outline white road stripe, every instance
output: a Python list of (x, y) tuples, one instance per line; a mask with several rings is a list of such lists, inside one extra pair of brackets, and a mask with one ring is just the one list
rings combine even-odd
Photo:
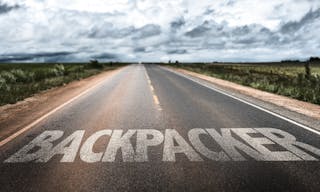
[(309, 131), (316, 134), (320, 136), (320, 132), (312, 128), (302, 124), (293, 120), (276, 113), (264, 108), (237, 97), (229, 94), (219, 89), (211, 87), (200, 82), (194, 79), (189, 77), (186, 75), (172, 70), (164, 67), (160, 67), (163, 69), (190, 80), (202, 86), (225, 95), (241, 102), (251, 106), (260, 110), (268, 113), (279, 118), (291, 123)]
[(73, 102), (79, 98), (83, 96), (91, 91), (100, 85), (105, 81), (105, 77), (104, 79), (100, 81), (95, 85), (76, 96), (66, 102), (55, 108), (49, 112), (45, 114), (25, 127), (16, 132), (3, 140), (0, 143), (0, 147), (1, 147), (14, 139), (20, 135), (33, 127), (48, 117), (64, 107)]
[(154, 102), (156, 105), (158, 110), (161, 111), (162, 111), (162, 110), (158, 97), (155, 92), (155, 90), (153, 86), (149, 76), (144, 66), (145, 72), (145, 74), (150, 88), (153, 98)]

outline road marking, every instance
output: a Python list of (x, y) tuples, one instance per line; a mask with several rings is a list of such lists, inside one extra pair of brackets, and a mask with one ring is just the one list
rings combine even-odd
[[(46, 163), (56, 156), (59, 156), (61, 162), (73, 163), (78, 158), (84, 162), (90, 163), (101, 162), (146, 162), (155, 160), (149, 158), (150, 148), (160, 151), (156, 152), (158, 160), (165, 162), (174, 162), (182, 160), (177, 155), (186, 157), (189, 161), (196, 162), (206, 161), (210, 160), (215, 161), (245, 161), (249, 160), (262, 161), (319, 161), (320, 153), (320, 149), (316, 146), (301, 142), (293, 135), (279, 129), (273, 128), (196, 128), (188, 130), (187, 136), (181, 134), (175, 129), (155, 130), (157, 129), (130, 129), (126, 131), (120, 129), (110, 130), (112, 129), (99, 130), (88, 137), (84, 137), (86, 130), (77, 130), (69, 135), (65, 135), (65, 132), (60, 130), (48, 130), (39, 135), (3, 162), (6, 163), (24, 163), (29, 162)], [(100, 146), (98, 151), (96, 144), (99, 141), (104, 141), (104, 146)], [(206, 142), (200, 138), (207, 138)], [(260, 134), (259, 136), (252, 134)]]
[(151, 86), (150, 87), (152, 91), (153, 92), (154, 92), (154, 88), (155, 87)]
[(279, 118), (298, 126), (311, 132), (316, 134), (320, 136), (320, 131), (318, 131), (312, 128), (307, 126), (288, 118), (276, 113), (264, 108), (237, 97), (229, 94), (224, 91), (220, 90), (221, 89), (211, 87), (200, 82), (184, 74), (179, 73), (170, 69), (164, 68), (166, 67), (160, 67), (163, 69), (167, 71), (190, 80), (202, 86), (217, 92), (232, 98), (246, 104), (263, 111), (268, 113)]
[(64, 107), (73, 102), (79, 98), (83, 96), (91, 91), (102, 84), (106, 79), (107, 78), (104, 78), (95, 85), (84, 91), (78, 95), (74, 97), (66, 102), (55, 108), (42, 116), (25, 127), (16, 132), (3, 140), (0, 143), (0, 147), (1, 147), (14, 139), (20, 135), (33, 127), (48, 117)]
[(155, 95), (153, 95), (154, 102), (158, 105), (160, 105), (160, 103), (158, 97)]
[(162, 111), (162, 110), (158, 97), (155, 92), (155, 90), (153, 86), (149, 76), (146, 69), (144, 67), (145, 71), (145, 74), (150, 88), (153, 98), (154, 102), (157, 107), (158, 110), (161, 111)]

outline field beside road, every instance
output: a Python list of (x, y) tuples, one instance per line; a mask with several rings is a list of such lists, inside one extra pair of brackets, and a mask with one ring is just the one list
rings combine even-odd
[(0, 64), (0, 106), (7, 104), (13, 104), (17, 102), (33, 95), (41, 91), (66, 84), (75, 80), (79, 80), (99, 73), (103, 71), (110, 70), (114, 69), (125, 64), (115, 63), (111, 64), (89, 63), (84, 63), (50, 64), (15, 64), (9, 63), (11, 64)]
[(320, 104), (320, 64), (311, 64), (311, 71), (309, 75), (306, 75), (306, 70), (303, 63), (279, 63), (245, 64), (223, 63), (218, 63), (208, 64), (199, 63), (195, 64), (170, 64), (170, 66), (181, 68), (214, 77), (219, 78), (233, 82), (265, 91), (273, 93), (316, 104)]

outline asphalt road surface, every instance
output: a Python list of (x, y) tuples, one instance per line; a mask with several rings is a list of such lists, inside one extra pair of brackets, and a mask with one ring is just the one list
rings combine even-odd
[(307, 130), (299, 125), (209, 88), (159, 66), (138, 64), (126, 67), (113, 74), (87, 93), (65, 106), (1, 147), (0, 163), (0, 191), (320, 191), (320, 139), (319, 132)]

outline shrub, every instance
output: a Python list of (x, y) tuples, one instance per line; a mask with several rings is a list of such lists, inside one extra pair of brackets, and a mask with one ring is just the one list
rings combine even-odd
[(63, 64), (57, 64), (53, 67), (56, 69), (56, 76), (63, 76), (65, 72), (65, 69)]
[(78, 65), (80, 66), (76, 66), (68, 67), (65, 71), (65, 75), (69, 75), (71, 73), (80, 73), (84, 72), (84, 66), (82, 65)]
[(34, 74), (34, 79), (38, 81), (38, 80), (42, 80), (48, 78), (55, 77), (64, 76), (66, 72), (64, 66), (65, 65), (59, 64), (55, 64), (52, 68), (52, 65), (50, 68), (40, 69), (36, 70)]
[(60, 75), (59, 71), (57, 70), (59, 69), (53, 68), (49, 68), (47, 71), (47, 72), (46, 76), (49, 77), (56, 77)]
[(18, 69), (14, 69), (10, 71), (16, 78), (16, 82), (32, 82), (34, 79), (34, 74), (35, 76), (34, 72), (22, 71), (24, 70)]
[(16, 78), (12, 73), (7, 71), (4, 71), (0, 73), (1, 77), (1, 78), (6, 79), (4, 80), (8, 83), (15, 83), (16, 82)]
[(37, 69), (39, 70), (35, 70), (35, 77), (34, 77), (36, 81), (39, 81), (44, 79), (47, 78), (48, 73), (48, 69)]
[(0, 89), (3, 89), (6, 85), (6, 80), (4, 78), (0, 77)]

